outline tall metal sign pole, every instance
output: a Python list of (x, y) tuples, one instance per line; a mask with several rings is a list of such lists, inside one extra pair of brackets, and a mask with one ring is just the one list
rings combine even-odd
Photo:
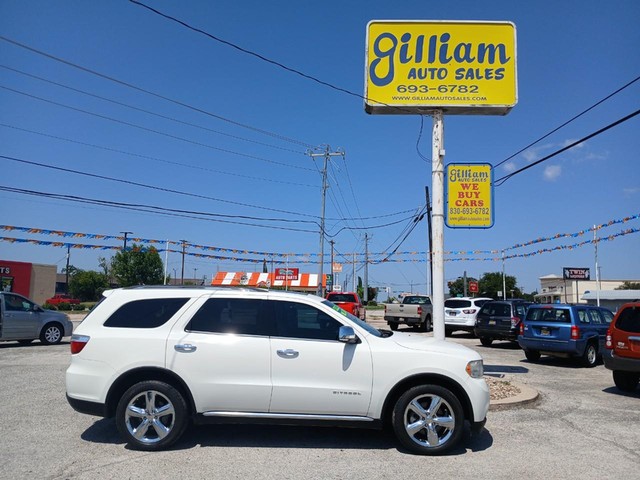
[(432, 214), (433, 254), (432, 258), (433, 266), (432, 288), (433, 292), (432, 302), (433, 306), (433, 331), (435, 339), (445, 340), (444, 314), (444, 223), (444, 157), (445, 153), (444, 146), (444, 118), (442, 110), (437, 110), (432, 113), (433, 120), (432, 143), (432, 181), (433, 197)]

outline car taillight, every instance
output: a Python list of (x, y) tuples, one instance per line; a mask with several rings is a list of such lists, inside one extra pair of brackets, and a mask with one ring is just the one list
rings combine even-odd
[(520, 321), (520, 318), (518, 317), (511, 317), (511, 327), (513, 328), (517, 326)]
[(571, 339), (573, 339), (575, 340), (580, 338), (580, 330), (578, 326), (572, 326), (571, 329)]
[(474, 309), (464, 309), (463, 312), (465, 314), (472, 314), (476, 312), (478, 310)]
[(77, 335), (73, 334), (71, 338), (70, 346), (71, 354), (77, 354), (81, 352), (84, 348), (90, 339), (90, 337), (85, 335)]
[(519, 333), (520, 335), (524, 335), (524, 322), (521, 322), (520, 325), (519, 329)]
[(613, 349), (612, 333), (611, 329), (609, 329), (606, 335), (605, 348), (609, 349)]
[(423, 307), (419, 306), (417, 308), (417, 314), (420, 315), (422, 314), (422, 308)]
[(386, 315), (387, 309), (387, 305), (384, 305), (384, 312)]

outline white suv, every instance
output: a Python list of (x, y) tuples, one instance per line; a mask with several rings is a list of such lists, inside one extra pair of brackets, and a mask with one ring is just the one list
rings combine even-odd
[(67, 399), (77, 412), (115, 418), (118, 429), (129, 446), (142, 450), (160, 450), (178, 441), (191, 420), (197, 423), (234, 422), (261, 422), (379, 427), (389, 423), (405, 449), (421, 454), (440, 454), (460, 442), (466, 419), (476, 432), (483, 428), (489, 405), (489, 390), (483, 378), (483, 361), (478, 353), (463, 346), (413, 333), (402, 333), (376, 329), (324, 299), (311, 295), (243, 288), (233, 289), (202, 287), (138, 287), (105, 291), (103, 299), (76, 329), (71, 341), (71, 363), (66, 374)]
[(446, 335), (450, 335), (453, 331), (462, 330), (473, 334), (477, 315), (481, 307), (487, 302), (494, 300), (491, 298), (483, 298), (457, 297), (445, 300), (444, 304), (445, 314), (444, 323), (445, 321), (445, 331)]

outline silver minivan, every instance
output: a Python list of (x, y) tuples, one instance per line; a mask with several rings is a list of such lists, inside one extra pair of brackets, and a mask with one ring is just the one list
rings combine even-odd
[(37, 339), (47, 345), (60, 343), (63, 337), (72, 335), (73, 325), (67, 315), (61, 312), (50, 310), (45, 310), (35, 303), (21, 295), (10, 292), (0, 292), (0, 341), (17, 341), (22, 344), (28, 344)]

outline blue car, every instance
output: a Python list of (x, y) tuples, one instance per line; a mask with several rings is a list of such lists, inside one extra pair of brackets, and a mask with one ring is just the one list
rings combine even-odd
[(607, 330), (613, 318), (613, 313), (605, 308), (586, 305), (550, 304), (546, 305), (529, 305), (525, 319), (521, 324), (518, 339), (519, 344), (524, 351), (527, 360), (534, 362), (543, 354), (559, 357), (576, 357), (580, 359), (584, 366), (593, 367), (601, 356), (604, 346)]

